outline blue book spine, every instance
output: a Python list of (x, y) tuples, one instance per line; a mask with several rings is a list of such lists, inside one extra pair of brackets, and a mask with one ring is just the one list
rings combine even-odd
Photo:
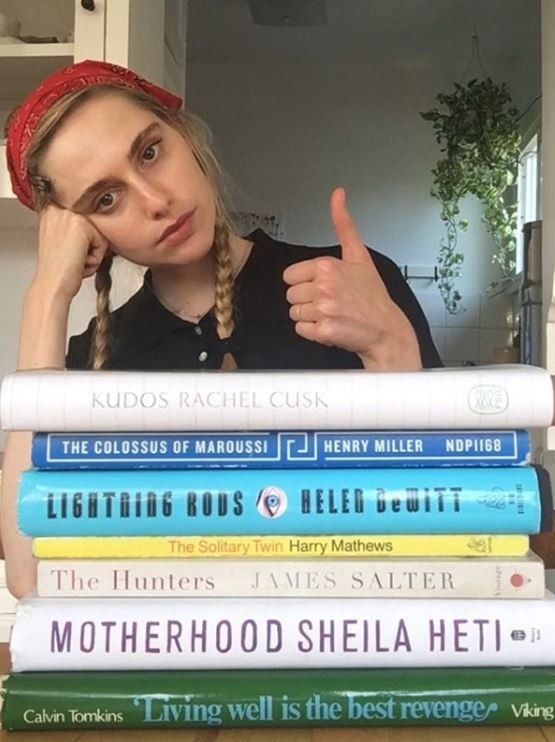
[(28, 470), (21, 475), (18, 497), (18, 521), (21, 532), (31, 536), (269, 534), (430, 533), (505, 533), (531, 534), (551, 528), (552, 504), (548, 473), (539, 467), (506, 468), (377, 469), (325, 470), (222, 470), (154, 471), (136, 470), (111, 472), (98, 470), (73, 472)]
[(524, 430), (474, 430), (444, 431), (284, 431), (221, 433), (104, 433), (90, 434), (38, 433), (33, 436), (32, 461), (35, 467), (43, 469), (126, 469), (139, 467), (149, 469), (230, 468), (380, 468), (462, 466), (517, 466), (529, 463), (531, 447), (529, 433)]

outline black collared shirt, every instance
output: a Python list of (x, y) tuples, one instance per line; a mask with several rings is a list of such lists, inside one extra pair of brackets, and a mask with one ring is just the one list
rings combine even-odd
[[(286, 287), (281, 276), (286, 267), (294, 263), (324, 255), (339, 257), (339, 247), (320, 248), (290, 245), (273, 239), (259, 229), (248, 237), (254, 244), (247, 261), (236, 278), (234, 300), (236, 329), (231, 339), (222, 342), (217, 336), (215, 319), (211, 311), (195, 325), (176, 316), (161, 304), (152, 290), (148, 274), (141, 289), (112, 314), (112, 343), (108, 367), (114, 369), (153, 370), (172, 370), (219, 369), (226, 349), (231, 350), (239, 369), (321, 369), (362, 368), (362, 363), (356, 354), (303, 339), (295, 333), (294, 324), (289, 316), (289, 305), (285, 298)], [(424, 368), (443, 365), (432, 340), (428, 323), (414, 295), (394, 262), (378, 252), (370, 250), (376, 266), (392, 298), (404, 312), (412, 324), (417, 336)], [(68, 368), (87, 368), (94, 318), (85, 332), (70, 339), (66, 364)]]

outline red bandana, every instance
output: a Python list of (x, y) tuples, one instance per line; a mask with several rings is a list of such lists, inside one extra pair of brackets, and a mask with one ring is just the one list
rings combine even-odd
[(131, 71), (120, 66), (99, 61), (87, 60), (58, 70), (40, 83), (21, 104), (10, 123), (7, 136), (6, 156), (13, 192), (22, 204), (33, 209), (32, 194), (26, 166), (26, 154), (31, 139), (43, 115), (55, 102), (68, 93), (86, 87), (102, 84), (112, 84), (149, 93), (169, 109), (176, 110), (182, 106), (182, 99), (170, 92), (149, 82)]

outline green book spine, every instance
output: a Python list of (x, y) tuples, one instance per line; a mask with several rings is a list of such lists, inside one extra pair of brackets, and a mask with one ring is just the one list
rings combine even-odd
[(90, 728), (292, 727), (297, 726), (522, 725), (553, 724), (555, 711), (555, 668), (485, 668), (390, 670), (342, 670), (151, 672), (30, 673), (12, 674), (3, 679), (2, 727), (9, 730), (36, 730)]

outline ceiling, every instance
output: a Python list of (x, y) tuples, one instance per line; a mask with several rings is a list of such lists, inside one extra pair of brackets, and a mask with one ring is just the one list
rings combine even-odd
[(415, 65), (431, 65), (450, 61), (465, 65), (470, 62), (474, 29), (478, 32), (481, 59), (487, 72), (487, 65), (532, 58), (537, 65), (539, 56), (540, 0), (326, 0), (327, 25), (307, 26), (260, 26), (253, 23), (247, 0), (188, 0), (187, 53), (189, 62), (229, 63), (307, 60), (318, 62), (333, 62), (367, 60)]

